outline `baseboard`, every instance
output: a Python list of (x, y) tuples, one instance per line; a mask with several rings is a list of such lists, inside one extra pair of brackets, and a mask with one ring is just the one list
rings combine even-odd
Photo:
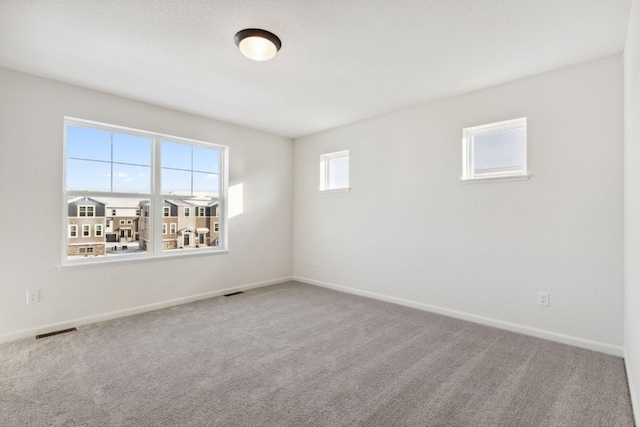
[(624, 351), (625, 366), (627, 377), (630, 396), (635, 423), (636, 426), (640, 426), (640, 407), (637, 407), (640, 403), (637, 399), (638, 396), (635, 392), (635, 390), (632, 373), (632, 369), (629, 364), (629, 359), (627, 356), (626, 348)]
[(237, 286), (209, 292), (165, 301), (121, 310), (49, 324), (0, 335), (0, 342), (7, 342), (23, 338), (27, 338), (57, 330), (70, 328), (137, 314), (156, 310), (223, 295), (234, 292), (243, 291), (285, 282), (293, 280), (291, 276)]
[(381, 294), (329, 283), (297, 276), (293, 276), (293, 280), (309, 284), (328, 288), (397, 304), (481, 324), (527, 335), (562, 343), (619, 357), (623, 357), (623, 347), (577, 337), (540, 329), (459, 311)]

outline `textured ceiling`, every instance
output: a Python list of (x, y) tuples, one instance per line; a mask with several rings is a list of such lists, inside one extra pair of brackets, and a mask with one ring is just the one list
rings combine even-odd
[[(631, 0), (172, 0), (0, 0), (0, 62), (1, 66), (230, 122), (288, 137), (298, 137), (386, 113), (551, 70), (622, 52)], [(280, 37), (284, 46), (273, 61), (255, 62), (243, 57), (232, 40), (236, 31), (253, 27), (268, 29)]]

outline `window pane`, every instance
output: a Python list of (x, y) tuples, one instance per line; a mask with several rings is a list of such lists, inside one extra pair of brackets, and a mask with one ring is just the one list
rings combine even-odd
[(196, 171), (212, 173), (219, 173), (219, 151), (220, 150), (193, 146), (193, 170)]
[(146, 166), (135, 166), (113, 163), (113, 191), (120, 192), (143, 193), (149, 193), (150, 191), (151, 180), (150, 175), (150, 167)]
[(82, 160), (68, 159), (66, 172), (67, 178), (66, 186), (68, 190), (111, 191), (111, 167), (110, 163)]
[(349, 157), (345, 156), (344, 157), (332, 158), (329, 159), (328, 175), (328, 184), (330, 189), (339, 188), (345, 188), (349, 187)]
[(149, 138), (126, 134), (114, 133), (113, 136), (113, 161), (115, 162), (149, 166), (151, 161), (151, 139)]
[(192, 170), (192, 147), (188, 145), (169, 142), (167, 141), (162, 141), (161, 146), (162, 168), (174, 168), (188, 170)]
[(109, 161), (111, 160), (111, 133), (106, 131), (72, 126), (67, 126), (66, 131), (67, 143), (66, 152), (67, 158), (74, 158)]
[(186, 171), (162, 168), (162, 194), (180, 194), (191, 195), (191, 171)]
[(473, 139), (473, 166), (475, 171), (488, 171), (496, 169), (500, 169), (513, 170), (522, 169), (524, 165), (524, 128), (511, 129), (475, 135)]
[(211, 174), (195, 172), (193, 174), (194, 195), (218, 196), (219, 190), (219, 175), (211, 173)]
[[(90, 253), (99, 258), (108, 257), (119, 257), (147, 252), (150, 248), (149, 217), (144, 217), (144, 211), (148, 212), (148, 199), (117, 198), (101, 197), (88, 195), (87, 197), (68, 197), (68, 215), (67, 219), (70, 231), (67, 241), (67, 260), (76, 259), (80, 254)], [(113, 206), (121, 207), (117, 210), (120, 215), (126, 216), (127, 220), (111, 216)], [(92, 211), (93, 215), (80, 216), (82, 206), (86, 212)], [(87, 203), (95, 203), (95, 206), (88, 206)], [(81, 253), (80, 247), (86, 248)], [(143, 234), (146, 240), (142, 240)]]

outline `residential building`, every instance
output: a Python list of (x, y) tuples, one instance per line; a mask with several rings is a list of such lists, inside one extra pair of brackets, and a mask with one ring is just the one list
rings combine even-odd
[(67, 256), (82, 255), (86, 256), (93, 255), (105, 255), (105, 234), (106, 230), (105, 209), (105, 203), (97, 199), (84, 197), (86, 198), (75, 198), (68, 201), (68, 226), (67, 235), (68, 239), (67, 252)]
[[(189, 200), (165, 200), (163, 205), (162, 226), (163, 249), (167, 250), (174, 249), (218, 246), (219, 231), (218, 202), (202, 201), (195, 199)], [(141, 204), (140, 232), (141, 249), (147, 250), (150, 240), (150, 204), (144, 200)]]

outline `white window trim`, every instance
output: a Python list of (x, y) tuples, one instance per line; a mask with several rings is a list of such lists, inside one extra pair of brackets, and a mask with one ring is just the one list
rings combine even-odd
[[(69, 224), (68, 237), (69, 238), (77, 238), (78, 236), (78, 225), (76, 224)], [(75, 230), (75, 236), (72, 235), (71, 230), (73, 227)]]
[[(95, 224), (94, 229), (94, 237), (102, 237), (104, 234), (104, 228), (102, 224)], [(98, 230), (100, 230), (100, 234), (98, 234)]]
[[(169, 207), (164, 206), (163, 209), (163, 217), (170, 217), (171, 215), (171, 208)], [(166, 215), (164, 214), (167, 213)]]
[(162, 226), (162, 234), (164, 235), (168, 234), (167, 233), (168, 228), (166, 223), (163, 223)]
[[(527, 117), (519, 118), (470, 127), (463, 129), (462, 148), (463, 155), (462, 160), (463, 173), (461, 180), (464, 184), (475, 183), (480, 183), (527, 180), (530, 178), (528, 171), (527, 150)], [(473, 168), (473, 148), (472, 139), (477, 135), (499, 131), (513, 129), (525, 127), (523, 146), (524, 156), (524, 167), (522, 171), (511, 171), (480, 174), (476, 175)]]
[[(91, 237), (91, 225), (89, 224), (82, 224), (81, 230), (82, 234), (81, 237)], [(88, 233), (86, 236), (85, 233), (85, 226), (88, 231)]]
[[(223, 224), (227, 224), (228, 216), (229, 150), (228, 146), (169, 135), (70, 117), (65, 116), (63, 130), (64, 145), (62, 156), (63, 165), (62, 184), (63, 202), (61, 208), (63, 237), (60, 242), (61, 263), (58, 269), (94, 267), (109, 264), (118, 264), (144, 262), (150, 262), (168, 258), (216, 255), (229, 253), (228, 227), (224, 226), (219, 238), (219, 246), (183, 251), (162, 251), (161, 229), (155, 223), (162, 220), (162, 216), (149, 217), (149, 223), (154, 235), (152, 250), (146, 253), (132, 254), (125, 257), (94, 257), (91, 261), (71, 259), (67, 258), (67, 247), (69, 243), (67, 239), (68, 213), (68, 202), (70, 197), (81, 196), (86, 196), (87, 191), (71, 191), (66, 189), (66, 154), (67, 126), (77, 126), (115, 132), (120, 132), (152, 138), (152, 188), (161, 189), (161, 155), (159, 147), (162, 141), (184, 143), (193, 146), (218, 149), (220, 153), (220, 164), (219, 173), (220, 190), (217, 198), (219, 215)], [(173, 198), (158, 191), (150, 193), (131, 193), (91, 191), (91, 195), (96, 197), (143, 198), (149, 198), (153, 212), (158, 212), (163, 208), (164, 200)], [(180, 200), (185, 196), (177, 196), (172, 199)]]
[[(324, 193), (337, 192), (341, 192), (350, 191), (350, 175), (349, 178), (349, 186), (343, 187), (329, 188), (329, 168), (330, 160), (336, 158), (347, 157), (350, 164), (350, 154), (348, 149), (341, 151), (323, 154), (320, 155), (320, 182), (319, 191)], [(351, 170), (349, 167), (349, 175)]]
[(214, 232), (218, 233), (219, 231), (219, 222), (214, 222)]
[(191, 212), (190, 207), (184, 207), (184, 216), (187, 217), (191, 217)]
[(177, 223), (170, 223), (170, 228), (169, 226), (170, 233), (168, 234), (177, 234)]

